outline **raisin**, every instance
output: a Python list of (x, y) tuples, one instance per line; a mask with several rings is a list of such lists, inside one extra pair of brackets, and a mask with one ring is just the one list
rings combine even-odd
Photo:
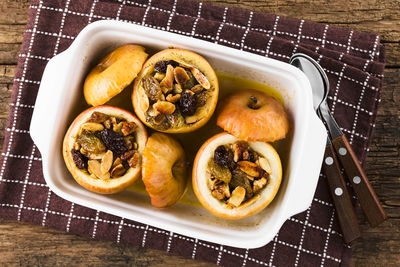
[(252, 189), (251, 184), (245, 173), (239, 169), (235, 169), (232, 173), (232, 177), (230, 182), (229, 184), (230, 190), (234, 191), (233, 190), (237, 187), (240, 186), (246, 189), (246, 199), (250, 199), (254, 194)]
[(97, 137), (96, 133), (97, 132), (93, 133), (85, 131), (80, 135), (79, 135), (77, 139), (76, 138), (77, 143), (81, 145), (87, 152), (95, 154), (99, 154), (105, 151), (105, 147), (101, 140)]
[(142, 82), (145, 92), (151, 103), (157, 102), (157, 101), (161, 99), (162, 95), (162, 92), (158, 81), (153, 77), (149, 75), (148, 75), (143, 78)]
[(194, 114), (197, 108), (196, 101), (196, 97), (193, 95), (187, 92), (181, 94), (181, 98), (179, 100), (179, 106), (181, 113), (185, 116), (190, 116)]
[(115, 154), (120, 155), (124, 153), (128, 150), (124, 139), (123, 136), (115, 132), (110, 129), (103, 129), (101, 132), (101, 137), (107, 149), (108, 149), (114, 152)]
[(208, 91), (204, 90), (200, 92), (196, 94), (195, 93), (196, 99), (197, 107), (201, 107), (205, 105), (207, 101), (208, 97), (207, 92)]
[(78, 150), (72, 149), (71, 152), (73, 159), (74, 162), (77, 167), (77, 168), (82, 169), (87, 169), (87, 165), (88, 159)]
[(214, 160), (216, 164), (227, 167), (232, 171), (235, 167), (235, 164), (233, 158), (233, 153), (231, 150), (227, 150), (225, 147), (225, 146), (222, 145), (218, 147), (217, 148), (214, 152)]
[(167, 67), (168, 65), (172, 65), (174, 67), (178, 66), (178, 63), (172, 60), (167, 60), (169, 61), (160, 61), (155, 64), (155, 68), (153, 69), (157, 72), (164, 73), (166, 73)]

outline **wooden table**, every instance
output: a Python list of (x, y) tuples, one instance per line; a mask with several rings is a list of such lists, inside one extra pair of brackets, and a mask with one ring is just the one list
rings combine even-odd
[[(380, 34), (386, 47), (387, 63), (384, 82), (375, 131), (365, 168), (367, 174), (388, 215), (388, 220), (377, 228), (369, 228), (364, 216), (358, 209), (363, 235), (354, 245), (353, 263), (357, 266), (394, 266), (400, 264), (400, 160), (399, 155), (400, 139), (400, 0), (345, 0), (335, 1), (313, 0), (294, 1), (286, 0), (277, 1), (245, 0), (214, 0), (209, 2), (230, 6), (234, 6), (286, 16), (321, 22)], [(68, 265), (75, 264), (108, 265), (163, 266), (168, 265), (205, 266), (210, 264), (169, 255), (162, 251), (119, 245), (109, 242), (96, 241), (38, 226), (0, 219), (0, 265)], [(29, 0), (1, 0), (0, 6), (0, 146), (3, 142), (6, 120), (18, 55), (27, 18), (29, 4)]]

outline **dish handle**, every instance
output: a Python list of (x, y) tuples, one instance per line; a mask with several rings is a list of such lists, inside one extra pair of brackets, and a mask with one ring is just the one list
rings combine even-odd
[(51, 122), (55, 120), (57, 115), (49, 112), (51, 110), (58, 110), (53, 106), (57, 106), (59, 102), (58, 99), (62, 96), (62, 91), (59, 85), (62, 84), (62, 80), (66, 78), (66, 70), (68, 65), (65, 51), (49, 60), (43, 73), (34, 108), (30, 126), (30, 135), (35, 144), (41, 152), (42, 156), (47, 155), (50, 148), (50, 142), (53, 131)]
[(293, 199), (290, 202), (289, 215), (292, 216), (306, 210), (311, 204), (317, 187), (325, 149), (327, 134), (326, 130), (322, 122), (313, 111), (313, 113), (310, 122), (310, 126), (308, 130), (305, 145), (305, 149), (302, 151), (306, 151), (307, 155), (303, 154), (300, 162), (298, 166), (301, 166), (297, 173), (300, 179), (296, 179), (293, 190), (295, 190), (300, 194), (304, 197)]

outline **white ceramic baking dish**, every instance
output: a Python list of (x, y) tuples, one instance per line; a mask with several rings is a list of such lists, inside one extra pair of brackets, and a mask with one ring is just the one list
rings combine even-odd
[[(314, 112), (312, 105), (312, 96), (310, 84), (302, 72), (290, 65), (282, 62), (197, 39), (132, 24), (114, 21), (98, 21), (84, 28), (68, 49), (50, 60), (45, 69), (36, 101), (30, 128), (30, 134), (41, 153), (44, 177), (51, 190), (60, 197), (84, 206), (191, 237), (236, 247), (249, 248), (261, 247), (271, 241), (282, 225), (289, 217), (307, 209), (311, 203), (317, 185), (326, 139), (325, 128)], [(283, 142), (275, 145), (281, 155), (284, 169), (284, 175), (279, 193), (272, 203), (259, 214), (243, 220), (233, 221), (217, 218), (202, 208), (195, 197), (190, 185), (183, 199), (171, 208), (157, 209), (152, 206), (139, 181), (135, 188), (113, 195), (101, 195), (90, 192), (78, 185), (69, 173), (64, 163), (62, 155), (62, 141), (68, 127), (72, 121), (85, 107), (82, 91), (82, 85), (89, 68), (110, 50), (125, 43), (133, 43), (145, 46), (148, 51), (154, 52), (171, 46), (192, 50), (207, 58), (216, 71), (264, 83), (278, 90), (282, 95), (291, 120), (291, 131), (289, 137)]]

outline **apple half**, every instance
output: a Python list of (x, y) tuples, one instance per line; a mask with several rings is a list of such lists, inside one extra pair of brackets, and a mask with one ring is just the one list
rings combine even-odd
[(233, 144), (242, 140), (224, 132), (216, 135), (206, 141), (199, 150), (195, 158), (192, 176), (193, 187), (195, 194), (203, 207), (213, 214), (218, 217), (235, 220), (242, 219), (253, 215), (261, 211), (271, 203), (277, 193), (281, 183), (282, 175), (282, 167), (280, 158), (277, 152), (270, 144), (263, 142), (248, 142), (248, 147), (264, 158), (269, 162), (270, 172), (266, 186), (249, 199), (243, 202), (238, 206), (229, 205), (225, 202), (214, 197), (209, 187), (209, 181), (211, 174), (208, 168), (208, 163), (210, 159), (214, 157), (214, 153), (217, 148), (222, 145)]
[(153, 133), (149, 138), (143, 153), (142, 179), (145, 185), (146, 189), (150, 196), (152, 205), (159, 208), (167, 207), (176, 203), (182, 196), (186, 188), (187, 181), (185, 159), (185, 153), (180, 143), (170, 136), (160, 133)]
[[(63, 145), (63, 155), (66, 166), (73, 177), (80, 185), (89, 190), (97, 193), (106, 194), (110, 194), (119, 192), (123, 190), (140, 178), (141, 174), (141, 159), (147, 139), (147, 133), (145, 128), (139, 120), (134, 115), (127, 111), (116, 107), (108, 106), (96, 106), (88, 109), (79, 114), (71, 124), (64, 138)], [(95, 139), (95, 136), (100, 134), (100, 129), (95, 129), (96, 125), (88, 123), (92, 116), (95, 112), (107, 115), (111, 118), (113, 117), (128, 123), (134, 123), (136, 128), (130, 134), (134, 139), (137, 146), (134, 151), (138, 154), (137, 161), (135, 167), (129, 167), (125, 172), (120, 175), (116, 174), (114, 178), (108, 174), (107, 177), (99, 178), (88, 170), (89, 164), (84, 168), (79, 168), (75, 162), (73, 153), (78, 137), (82, 135), (83, 127), (92, 127), (94, 139), (101, 146), (105, 145), (99, 142), (100, 138)], [(104, 153), (98, 158), (102, 163), (106, 153)], [(115, 158), (120, 156), (115, 154), (110, 158), (115, 164)], [(111, 166), (107, 169), (119, 171)], [(113, 154), (106, 149), (108, 154)], [(86, 156), (84, 160), (89, 160)], [(120, 134), (121, 138), (124, 134)]]
[(128, 44), (119, 47), (107, 55), (90, 71), (84, 83), (84, 96), (87, 103), (93, 106), (102, 105), (121, 92), (134, 80), (141, 69), (148, 55), (145, 51), (145, 48), (138, 45)]

